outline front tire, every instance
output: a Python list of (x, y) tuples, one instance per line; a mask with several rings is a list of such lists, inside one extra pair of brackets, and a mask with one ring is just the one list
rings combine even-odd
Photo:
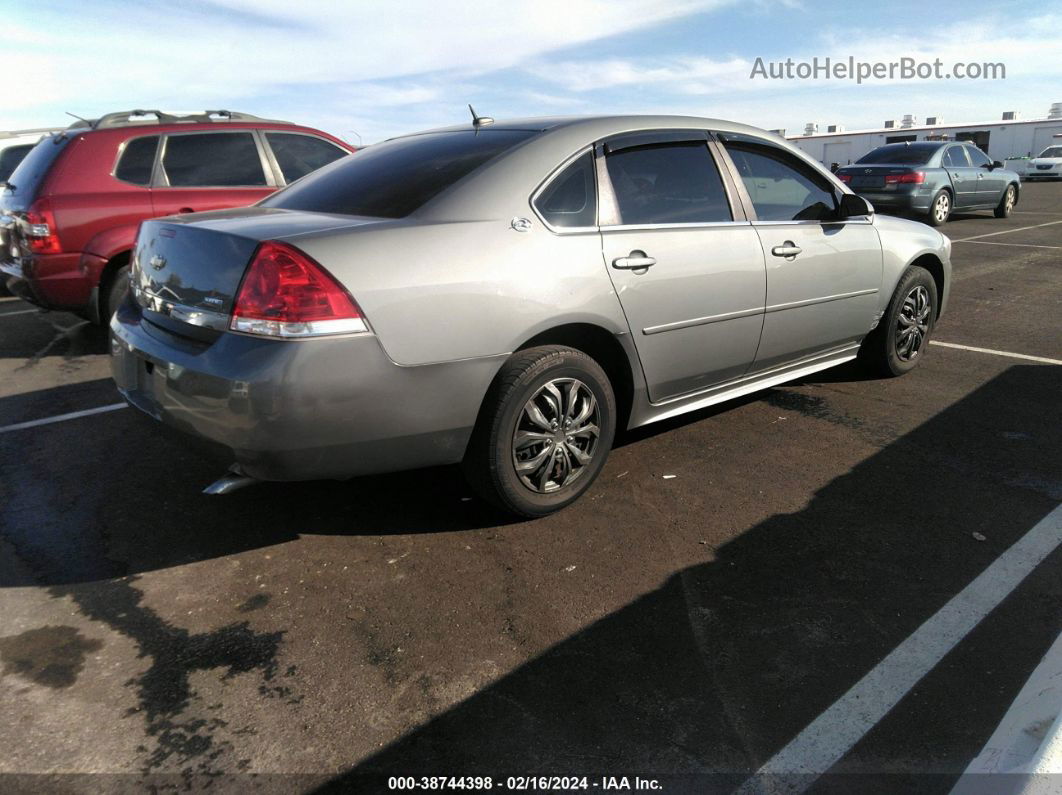
[(1014, 185), (1010, 183), (1005, 190), (1000, 202), (994, 210), (994, 214), (996, 218), (1007, 218), (1011, 213), (1017, 201), (1017, 192)]
[(878, 374), (888, 377), (903, 375), (916, 367), (924, 358), (937, 313), (938, 299), (936, 284), (931, 274), (921, 266), (910, 266), (902, 276), (880, 323), (865, 339), (859, 355), (866, 365)]
[(463, 465), (470, 484), (487, 501), (508, 512), (527, 518), (546, 516), (571, 504), (588, 489), (603, 467), (613, 441), (617, 411), (612, 385), (603, 369), (587, 354), (566, 346), (550, 345), (528, 349), (514, 354), (499, 372), (486, 398)]
[(946, 190), (940, 190), (935, 196), (930, 206), (927, 216), (927, 223), (932, 226), (941, 226), (949, 220), (952, 209), (952, 202), (950, 193)]

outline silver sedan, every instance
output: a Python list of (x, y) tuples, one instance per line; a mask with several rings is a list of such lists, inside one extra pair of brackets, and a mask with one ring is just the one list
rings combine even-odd
[(929, 336), (947, 301), (951, 243), (939, 232), (919, 223), (875, 215), (869, 204), (787, 142), (754, 127), (710, 119), (662, 115), (477, 122), (393, 139), (334, 162), (250, 208), (152, 220), (143, 224), (132, 262), (130, 294), (111, 321), (113, 375), (126, 400), (152, 417), (211, 443), (246, 479), (279, 480), (334, 478), (462, 462), (471, 482), (486, 499), (517, 515), (542, 516), (568, 505), (589, 488), (605, 462), (616, 433), (727, 400), (859, 358), (884, 375), (902, 375), (925, 358)]

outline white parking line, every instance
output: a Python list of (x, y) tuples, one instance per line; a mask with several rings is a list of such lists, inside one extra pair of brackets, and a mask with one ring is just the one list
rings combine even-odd
[(1041, 775), (1062, 773), (1062, 734), (1059, 730), (1062, 714), (1062, 635), (1060, 635), (1031, 675), (982, 751), (970, 764), (950, 795), (962, 795), (1012, 789), (985, 776), (998, 774)]
[(1050, 222), (1012, 229), (1005, 230), (973, 236), (961, 239), (955, 239), (951, 242), (964, 242), (977, 239), (1033, 229), (1062, 223), (1062, 219)]
[(1031, 244), (1009, 243), (989, 241), (964, 239), (953, 241), (953, 243), (964, 243), (984, 245), (1009, 246), (1042, 248), (1047, 249), (1060, 249), (1062, 246), (1055, 246)]
[(964, 345), (934, 340), (930, 340), (930, 344), (932, 345), (955, 349), (981, 353), (1016, 359), (1032, 361), (1049, 364), (1062, 365), (1062, 360), (1017, 353)]
[(1049, 555), (1062, 543), (1062, 507), (1061, 503), (993, 562), (983, 572), (924, 623), (847, 692), (769, 760), (736, 791), (742, 795), (779, 792), (800, 793), (845, 756), (892, 708)]
[(7, 317), (17, 315), (21, 315), (33, 313), (38, 313), (41, 311), (38, 309), (28, 309), (26, 310), (22, 310), (10, 312), (6, 312), (0, 313), (0, 317)]
[(79, 418), (125, 408), (127, 404), (123, 402), (85, 410), (73, 412), (42, 419), (18, 423), (6, 426), (0, 428), (0, 433), (16, 431)]

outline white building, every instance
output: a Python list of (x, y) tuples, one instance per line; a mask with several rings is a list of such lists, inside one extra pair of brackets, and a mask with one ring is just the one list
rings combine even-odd
[(886, 121), (881, 128), (847, 131), (840, 125), (828, 125), (823, 132), (816, 123), (809, 123), (802, 135), (785, 136), (785, 130), (774, 130), (828, 167), (835, 163), (842, 166), (854, 162), (871, 150), (884, 144), (919, 140), (965, 140), (974, 142), (994, 160), (1034, 157), (1049, 145), (1062, 142), (1062, 102), (1053, 104), (1047, 118), (1022, 120), (1016, 112), (1003, 113), (1000, 120), (947, 125), (940, 117), (927, 117), (924, 124), (918, 124), (913, 115), (906, 115), (899, 121)]

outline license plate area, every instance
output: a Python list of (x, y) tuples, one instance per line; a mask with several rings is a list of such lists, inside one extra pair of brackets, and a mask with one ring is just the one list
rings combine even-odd
[(858, 176), (852, 178), (852, 187), (875, 188), (879, 188), (884, 186), (884, 177), (880, 176)]

